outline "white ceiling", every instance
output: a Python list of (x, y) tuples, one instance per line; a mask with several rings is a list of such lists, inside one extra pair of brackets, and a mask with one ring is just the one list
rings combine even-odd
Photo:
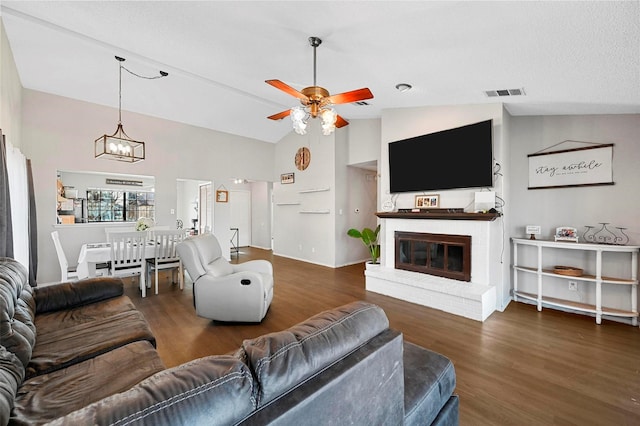
[[(368, 106), (340, 105), (335, 108), (346, 120), (379, 117), (383, 109), (420, 106), (503, 102), (512, 115), (640, 113), (640, 1), (599, 2), (359, 1), (150, 1), (30, 2), (2, 0), (2, 17), (23, 86), (31, 89), (118, 108), (118, 64), (113, 55), (126, 57), (125, 66), (142, 75), (157, 75), (159, 70), (170, 72), (168, 78), (146, 81), (123, 72), (122, 117), (126, 128), (126, 110), (275, 143), (292, 130), (289, 119), (275, 122), (265, 118), (297, 104), (295, 99), (263, 82), (268, 79), (279, 79), (298, 89), (313, 85), (313, 51), (307, 37), (318, 36), (324, 41), (317, 51), (317, 83), (334, 94), (368, 86), (375, 96)], [(526, 96), (487, 98), (484, 90), (525, 88)], [(394, 88), (397, 83), (411, 83), (414, 89), (403, 94)]]

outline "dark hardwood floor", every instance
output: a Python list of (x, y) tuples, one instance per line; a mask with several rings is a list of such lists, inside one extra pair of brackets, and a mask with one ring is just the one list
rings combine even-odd
[(234, 351), (246, 339), (287, 328), (319, 312), (357, 300), (365, 300), (382, 306), (389, 318), (391, 327), (402, 332), (406, 340), (446, 355), (454, 362), (457, 375), (457, 392), (460, 397), (460, 425), (640, 425), (640, 328), (605, 320), (598, 327), (593, 318), (546, 309), (538, 313), (535, 306), (512, 302), (504, 312), (496, 312), (483, 323), (365, 291), (363, 264), (334, 269), (272, 255), (270, 251), (243, 247), (239, 258), (240, 262), (258, 258), (271, 260), (274, 266), (275, 286), (273, 303), (261, 324), (238, 324), (220, 323), (197, 317), (193, 308), (191, 283), (187, 280), (184, 291), (169, 282), (169, 272), (162, 274), (159, 296), (152, 293), (142, 300), (135, 283), (126, 280), (126, 292), (146, 317), (157, 338), (159, 353), (168, 368), (195, 358)]

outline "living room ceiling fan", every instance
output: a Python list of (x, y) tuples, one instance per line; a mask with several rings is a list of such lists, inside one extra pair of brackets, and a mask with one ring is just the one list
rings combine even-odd
[(338, 115), (332, 105), (349, 103), (374, 98), (369, 88), (363, 88), (334, 95), (330, 95), (328, 90), (316, 84), (316, 49), (323, 42), (319, 37), (309, 37), (309, 42), (313, 49), (313, 85), (299, 91), (279, 80), (266, 80), (266, 83), (300, 100), (301, 105), (267, 117), (273, 120), (279, 120), (291, 115), (294, 130), (299, 134), (305, 134), (308, 118), (321, 117), (323, 134), (329, 135), (337, 128), (345, 126), (349, 123)]

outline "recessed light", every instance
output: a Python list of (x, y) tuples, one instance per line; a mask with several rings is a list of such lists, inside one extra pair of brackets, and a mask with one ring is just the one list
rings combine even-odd
[(400, 84), (396, 84), (395, 88), (401, 92), (406, 92), (412, 89), (412, 87), (410, 84), (404, 83), (398, 83)]

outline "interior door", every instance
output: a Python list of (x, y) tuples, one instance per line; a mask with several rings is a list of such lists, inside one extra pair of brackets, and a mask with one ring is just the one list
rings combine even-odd
[(230, 228), (238, 228), (239, 243), (239, 247), (245, 247), (251, 245), (251, 195), (250, 191), (238, 190), (230, 191)]
[(212, 232), (213, 226), (213, 216), (212, 184), (208, 183), (199, 186), (198, 215), (198, 225), (199, 233)]

